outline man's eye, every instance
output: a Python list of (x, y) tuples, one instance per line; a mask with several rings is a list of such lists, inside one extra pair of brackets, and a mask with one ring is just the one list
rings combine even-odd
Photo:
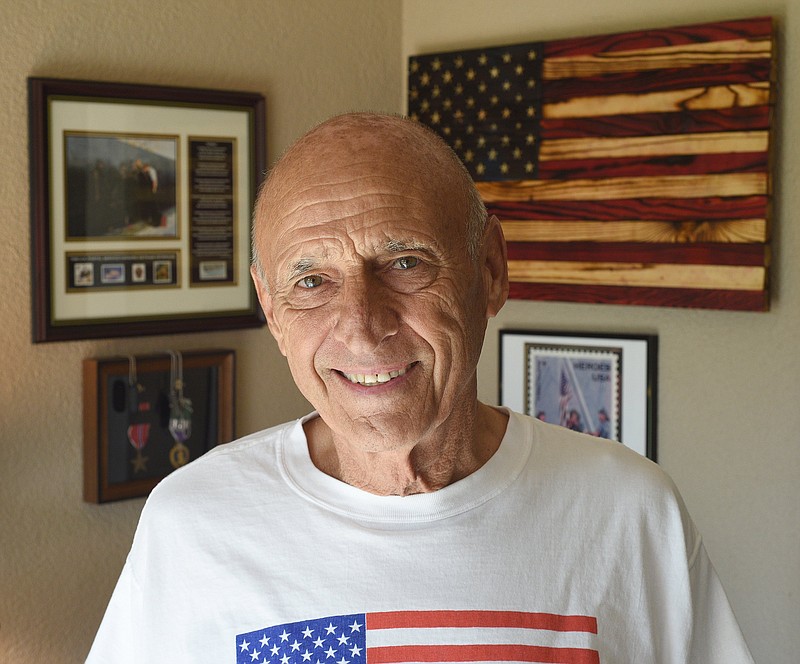
[(317, 287), (321, 285), (323, 281), (322, 277), (318, 275), (309, 275), (300, 279), (297, 283), (298, 286), (305, 289), (312, 289)]
[(407, 270), (415, 267), (419, 264), (419, 259), (413, 256), (404, 256), (399, 258), (394, 261), (394, 267), (401, 270)]

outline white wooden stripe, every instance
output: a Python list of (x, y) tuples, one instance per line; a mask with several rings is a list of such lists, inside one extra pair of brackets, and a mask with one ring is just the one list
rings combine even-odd
[(623, 138), (579, 138), (548, 140), (541, 143), (539, 157), (541, 161), (576, 159), (616, 158), (637, 156), (685, 155), (708, 154), (748, 153), (767, 152), (769, 137), (768, 131), (712, 132), (693, 134), (629, 137)]
[(640, 94), (622, 94), (598, 96), (575, 97), (565, 101), (542, 105), (542, 114), (545, 119), (560, 119), (643, 113), (668, 112), (678, 112), (686, 110), (709, 110), (766, 105), (770, 103), (771, 93), (769, 81), (764, 83), (738, 84), (692, 88)]
[(766, 173), (736, 173), (732, 174), (605, 178), (601, 180), (586, 179), (566, 180), (534, 180), (499, 182), (476, 182), (476, 187), (485, 201), (590, 200), (631, 199), (650, 197), (682, 198), (695, 197), (765, 195), (768, 191), (768, 179)]
[(618, 263), (606, 262), (544, 261), (509, 260), (509, 281), (533, 283), (582, 284), (591, 285), (650, 287), (703, 289), (724, 289), (754, 291), (762, 291), (765, 286), (766, 269), (758, 266), (735, 266), (679, 264)]

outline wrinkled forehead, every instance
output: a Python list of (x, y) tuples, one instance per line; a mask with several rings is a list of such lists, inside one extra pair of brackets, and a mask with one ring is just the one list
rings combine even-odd
[(416, 224), (431, 223), (431, 233), (464, 233), (468, 194), (456, 161), (422, 129), (406, 121), (390, 120), (386, 122), (343, 122), (319, 128), (298, 141), (284, 156), (272, 171), (260, 199), (256, 217), (262, 233), (276, 233), (294, 227), (304, 227), (341, 220), (349, 224), (375, 224), (385, 220), (409, 218)]

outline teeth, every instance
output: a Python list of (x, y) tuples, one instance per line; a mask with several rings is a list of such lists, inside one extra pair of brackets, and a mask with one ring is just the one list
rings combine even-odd
[(355, 374), (343, 373), (344, 376), (353, 383), (356, 383), (364, 385), (373, 385), (385, 383), (392, 379), (403, 375), (406, 373), (406, 369), (400, 369), (402, 370), (391, 371), (387, 373), (369, 374)]

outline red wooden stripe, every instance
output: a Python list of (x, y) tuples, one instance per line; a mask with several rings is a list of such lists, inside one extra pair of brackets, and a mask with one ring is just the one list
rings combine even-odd
[(630, 220), (671, 221), (675, 222), (765, 218), (769, 209), (767, 196), (750, 196), (746, 197), (717, 197), (678, 199), (664, 198), (623, 199), (598, 201), (551, 201), (527, 202), (495, 202), (488, 206), (490, 214), (495, 214), (501, 219), (533, 219), (594, 220), (607, 221)]
[(575, 261), (627, 262), (642, 263), (764, 266), (766, 262), (766, 249), (764, 245), (756, 244), (697, 243), (691, 244), (617, 243), (581, 242), (510, 242), (508, 246), (508, 260), (552, 260)]
[(588, 118), (540, 119), (540, 135), (542, 139), (612, 137), (671, 135), (704, 132), (735, 131), (769, 129), (771, 112), (771, 106), (755, 106), (705, 111), (684, 111), (680, 112), (631, 114)]
[(682, 307), (746, 311), (766, 311), (768, 307), (767, 295), (766, 291), (711, 290), (668, 288), (643, 288), (619, 286), (602, 286), (528, 283), (513, 282), (510, 286), (510, 298), (546, 301), (555, 301), (650, 306)]
[(757, 18), (667, 29), (658, 29), (581, 38), (574, 38), (548, 42), (543, 45), (545, 57), (563, 57), (671, 46), (744, 38), (765, 38), (771, 36), (772, 20), (768, 17)]
[(554, 103), (577, 97), (587, 97), (620, 94), (643, 94), (652, 92), (724, 85), (744, 84), (770, 81), (771, 63), (768, 59), (738, 63), (705, 65), (700, 65), (692, 67), (619, 73), (597, 76), (552, 80), (542, 87), (542, 103)]
[(735, 153), (731, 154), (689, 155), (675, 155), (660, 157), (637, 157), (606, 159), (582, 159), (539, 162), (538, 179), (543, 180), (559, 179), (560, 180), (573, 179), (639, 176), (709, 174), (717, 174), (739, 172), (766, 172), (768, 167), (768, 153)]
[(419, 628), (441, 628), (445, 627), (464, 628), (487, 628), (508, 627), (556, 631), (597, 632), (597, 622), (595, 617), (511, 611), (396, 611), (390, 612), (369, 613), (366, 618), (368, 629)]

